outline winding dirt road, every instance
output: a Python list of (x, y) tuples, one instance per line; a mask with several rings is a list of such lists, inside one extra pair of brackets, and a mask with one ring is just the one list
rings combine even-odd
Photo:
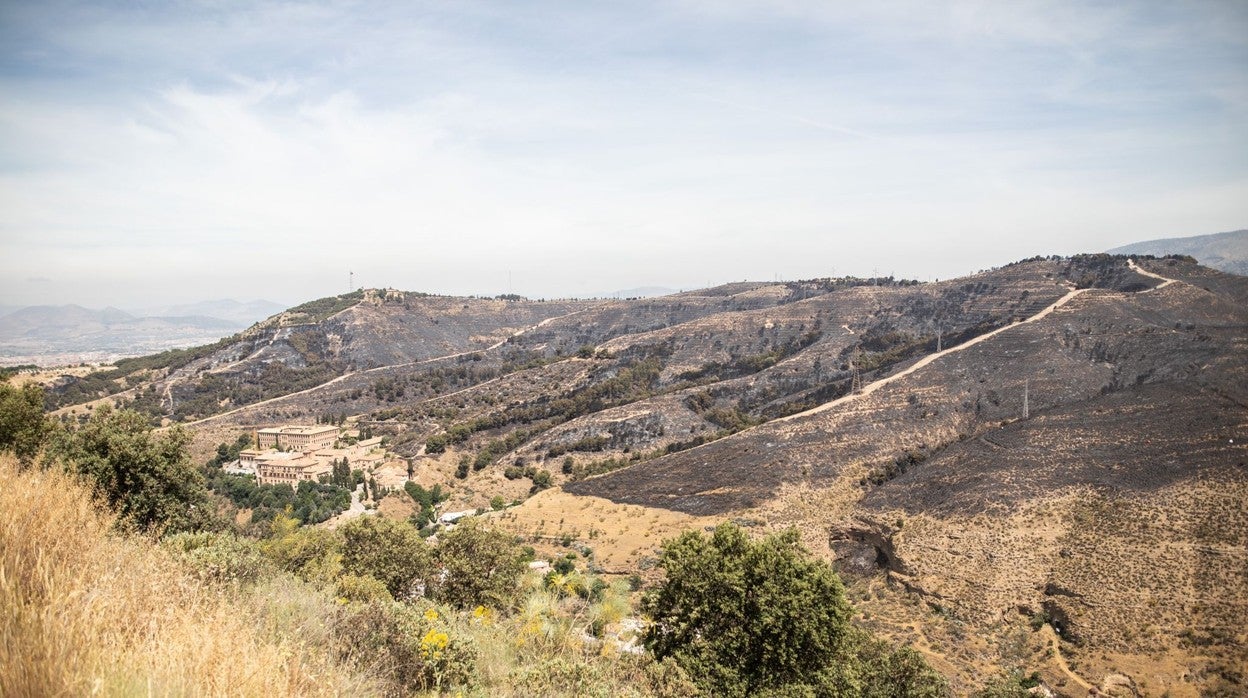
[(1139, 274), (1157, 279), (1163, 282), (1157, 286), (1142, 292), (1148, 292), (1160, 289), (1177, 282), (1177, 280), (1162, 276), (1158, 274), (1150, 272), (1138, 266), (1133, 259), (1128, 259), (1128, 266), (1134, 271)]
[(909, 375), (942, 357), (968, 348), (1013, 328), (1042, 319), (1088, 289), (1072, 289), (1068, 293), (1034, 315), (1023, 320), (999, 328), (973, 338), (962, 343), (925, 356), (904, 370), (865, 385), (860, 392), (852, 393), (802, 412), (772, 420), (766, 424), (788, 421), (823, 412), (868, 395), (885, 386)]
[(504, 345), (509, 341), (526, 333), (537, 329), (553, 321), (570, 317), (585, 312), (593, 308), (586, 308), (569, 313), (545, 319), (534, 325), (520, 329), (486, 348), (469, 350), (422, 360), (388, 365), (347, 373), (310, 388), (242, 406), (225, 412), (197, 420), (181, 423), (185, 426), (193, 426), (207, 423), (237, 414), (246, 410), (260, 407), (290, 398), (310, 393), (351, 378), (375, 372), (424, 364), (453, 359), (485, 351), (491, 351)]

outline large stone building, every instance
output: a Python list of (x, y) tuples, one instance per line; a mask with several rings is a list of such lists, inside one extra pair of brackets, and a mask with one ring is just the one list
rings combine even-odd
[(295, 451), (310, 451), (331, 448), (337, 439), (339, 431), (337, 427), (332, 425), (308, 426), (287, 425), (256, 430), (256, 444), (259, 449), (272, 448)]
[(246, 457), (254, 465), (257, 484), (287, 484), (297, 488), (299, 481), (317, 481), (322, 475), (329, 475), (332, 471), (332, 466), (327, 462), (307, 454), (276, 452), (257, 453), (253, 451), (240, 454), (240, 462)]
[(296, 488), (301, 481), (316, 481), (333, 473), (333, 464), (341, 458), (353, 469), (372, 469), (385, 461), (385, 449), (380, 447), (382, 439), (378, 437), (355, 442), (349, 437), (344, 448), (333, 448), (339, 434), (338, 428), (333, 426), (312, 426), (286, 425), (256, 430), (257, 448), (240, 451), (238, 462), (230, 465), (230, 472), (255, 475), (258, 484), (288, 484)]

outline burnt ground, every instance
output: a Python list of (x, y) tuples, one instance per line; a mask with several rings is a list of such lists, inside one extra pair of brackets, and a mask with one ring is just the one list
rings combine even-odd
[[(1248, 280), (1177, 263), (1179, 271), (1156, 261), (1150, 267), (1189, 280), (1148, 291), (1089, 290), (1041, 321), (1019, 325), (963, 351), (948, 354), (895, 383), (834, 409), (765, 424), (704, 446), (563, 487), (569, 492), (625, 503), (799, 527), (811, 547), (824, 546), (857, 576), (854, 589), (871, 588), (867, 607), (897, 619), (878, 628), (919, 641), (912, 629), (925, 628), (956, 644), (951, 651), (932, 649), (972, 686), (984, 661), (1042, 668), (1052, 687), (1065, 680), (1046, 643), (1020, 651), (1029, 618), (1047, 620), (1062, 633), (1061, 653), (1089, 681), (1116, 672), (1133, 675), (1146, 694), (1237, 694), (1248, 659), (1244, 620), (1248, 615), (1248, 307), (1241, 302)], [(990, 642), (974, 651), (962, 628), (973, 628)], [(920, 599), (939, 616), (917, 615), (907, 599)], [(1023, 383), (1028, 384), (1030, 416), (1022, 420)]]
[(977, 437), (953, 444), (937, 456), (870, 491), (861, 502), (864, 512), (901, 510), (909, 514), (973, 516), (985, 513), (1007, 514), (1027, 502), (1060, 496), (1070, 488), (1087, 488), (1107, 496), (1133, 496), (1161, 490), (1194, 477), (1248, 479), (1248, 410), (1225, 397), (1189, 384), (1163, 383), (1133, 387), (1033, 414), (1030, 419), (986, 430)]

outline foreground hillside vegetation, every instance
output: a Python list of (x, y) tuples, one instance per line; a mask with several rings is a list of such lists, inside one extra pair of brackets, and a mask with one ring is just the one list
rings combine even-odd
[[(217, 516), (200, 474), (190, 466), (180, 430), (153, 434), (136, 413), (103, 409), (79, 429), (64, 429), (27, 410), (0, 420), (0, 484), (0, 695), (21, 696), (78, 694), (131, 695), (591, 695), (843, 695), (935, 697), (948, 694), (944, 682), (916, 653), (875, 640), (849, 623), (851, 609), (830, 566), (809, 556), (793, 534), (753, 541), (734, 525), (721, 526), (709, 540), (694, 531), (673, 542), (662, 563), (669, 576), (643, 598), (653, 624), (636, 621), (628, 584), (606, 582), (568, 556), (546, 575), (528, 571), (532, 554), (509, 535), (470, 521), (425, 540), (409, 522), (362, 516), (334, 530), (300, 526), (298, 520), (279, 513), (259, 537), (242, 536)], [(0, 401), (6, 408), (30, 403), (35, 397), (2, 385)], [(44, 433), (43, 453), (32, 457), (17, 433)], [(732, 619), (731, 632), (704, 624), (707, 618)]]

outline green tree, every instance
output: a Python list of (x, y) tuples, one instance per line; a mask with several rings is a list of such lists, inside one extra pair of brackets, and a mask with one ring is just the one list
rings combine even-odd
[(162, 433), (152, 432), (144, 416), (131, 410), (116, 410), (105, 404), (96, 409), (90, 420), (76, 431), (59, 431), (50, 448), (50, 454), (68, 469), (90, 479), (98, 496), (119, 514), (122, 521), (141, 529), (170, 533), (219, 526), (200, 471), (191, 465), (187, 449), (191, 437), (182, 427), (176, 426)]
[(24, 463), (29, 463), (42, 447), (51, 429), (51, 424), (44, 414), (44, 398), (42, 389), (37, 384), (29, 383), (18, 388), (6, 383), (0, 383), (0, 452), (12, 452)]
[(376, 516), (362, 516), (351, 521), (341, 528), (344, 540), (342, 556), (342, 564), (346, 572), (360, 576), (370, 576), (382, 582), (396, 599), (404, 599), (414, 594), (419, 583), (429, 578), (430, 556), (428, 547), (415, 528), (407, 523)]
[(655, 621), (643, 640), (659, 661), (671, 656), (711, 695), (741, 696), (813, 685), (820, 681), (819, 674), (840, 656), (851, 612), (838, 577), (825, 562), (814, 559), (800, 546), (795, 529), (754, 542), (734, 524), (722, 524), (709, 537), (692, 530), (665, 544), (659, 564), (666, 570), (666, 581), (643, 599), (643, 608)]
[(270, 523), (268, 537), (260, 542), (259, 548), (262, 553), (281, 568), (294, 573), (307, 580), (333, 580), (341, 573), (342, 539), (332, 531), (321, 528), (301, 526), (299, 520), (279, 512)]
[(945, 679), (929, 666), (920, 653), (908, 647), (895, 649), (886, 642), (872, 637), (861, 631), (855, 631), (850, 642), (849, 664), (839, 675), (851, 679), (855, 694), (864, 698), (944, 698), (950, 694)]
[(461, 608), (478, 605), (500, 608), (507, 608), (518, 598), (520, 578), (525, 568), (524, 553), (511, 536), (482, 526), (475, 521), (468, 520), (460, 523), (452, 530), (441, 535), (435, 554), (437, 572), (430, 594), (439, 601)]

